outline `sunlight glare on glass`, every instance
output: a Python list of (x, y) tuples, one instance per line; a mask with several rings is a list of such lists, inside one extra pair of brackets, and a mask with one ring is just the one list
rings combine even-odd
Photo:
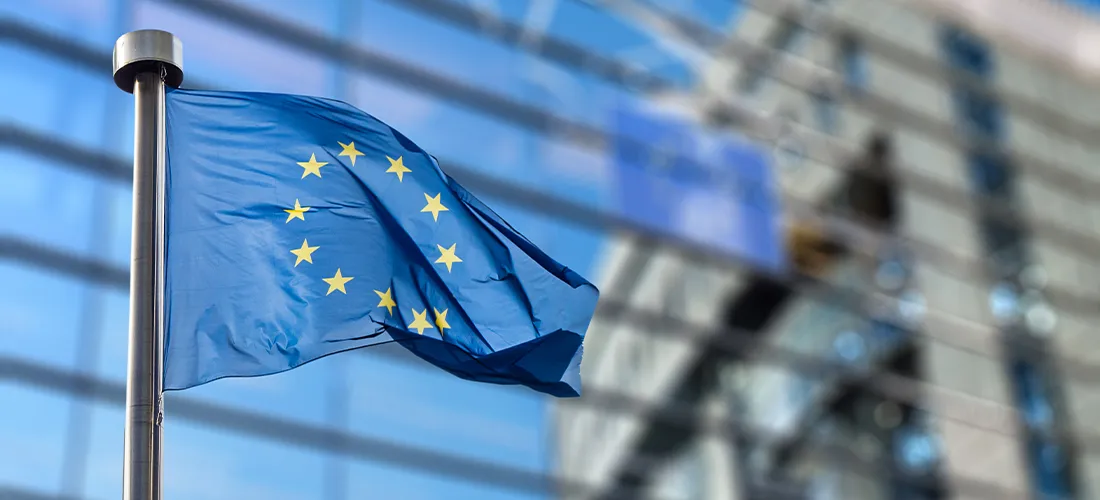
[(1018, 315), (1019, 296), (1012, 285), (1005, 283), (999, 283), (993, 287), (990, 293), (989, 301), (989, 305), (994, 318), (1002, 322), (1011, 320)]
[(932, 438), (925, 433), (914, 431), (910, 431), (905, 433), (902, 438), (901, 451), (901, 461), (903, 466), (907, 469), (914, 472), (918, 472), (926, 470), (930, 468), (935, 458), (936, 451)]
[(1048, 336), (1053, 333), (1057, 323), (1057, 315), (1051, 306), (1044, 301), (1037, 301), (1026, 308), (1025, 321), (1028, 330), (1034, 334), (1041, 336)]
[(1020, 281), (1023, 286), (1028, 288), (1039, 289), (1045, 288), (1048, 281), (1048, 275), (1045, 269), (1041, 266), (1036, 264), (1032, 264), (1023, 269), (1020, 274)]
[(903, 264), (896, 260), (887, 260), (879, 265), (875, 274), (875, 283), (882, 290), (890, 292), (896, 291), (904, 286), (907, 274), (907, 270)]
[(838, 335), (835, 339), (833, 345), (835, 351), (842, 359), (850, 363), (862, 359), (866, 352), (866, 346), (863, 337), (854, 331), (846, 330)]
[(898, 311), (902, 320), (911, 325), (919, 324), (923, 319), (927, 310), (925, 298), (921, 292), (915, 289), (909, 289), (900, 296), (898, 304)]

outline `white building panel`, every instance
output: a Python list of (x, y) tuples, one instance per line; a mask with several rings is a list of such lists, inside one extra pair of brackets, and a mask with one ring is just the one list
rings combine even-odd
[(929, 243), (942, 248), (950, 248), (958, 255), (971, 261), (981, 260), (981, 251), (977, 228), (973, 218), (967, 214), (962, 213), (935, 200), (909, 192), (905, 192), (901, 195), (903, 215), (901, 233), (918, 241)]
[(965, 321), (991, 325), (992, 319), (988, 305), (988, 296), (985, 287), (981, 287), (962, 277), (958, 277), (929, 265), (917, 265), (915, 275), (926, 298), (929, 314), (942, 314)]
[(951, 186), (956, 186), (960, 189), (966, 189), (970, 181), (967, 171), (967, 166), (959, 149), (931, 138), (926, 135), (907, 129), (899, 129), (893, 130), (893, 137), (897, 153), (902, 168), (908, 169)]
[(736, 37), (754, 46), (765, 46), (778, 24), (777, 18), (769, 14), (756, 9), (747, 8), (743, 10), (735, 24), (735, 28), (734, 33)]
[(918, 12), (906, 8), (902, 5), (890, 0), (834, 0), (836, 4), (832, 11), (858, 33), (865, 32), (888, 41), (930, 59), (938, 59), (939, 55), (938, 31), (937, 24), (927, 17)]
[(1032, 249), (1035, 255), (1035, 259), (1046, 271), (1049, 282), (1049, 286), (1061, 289), (1082, 297), (1098, 297), (1098, 282), (1092, 280), (1097, 279), (1096, 261), (1092, 258), (1086, 259), (1075, 252), (1072, 252), (1047, 241), (1037, 239), (1032, 241)]
[(864, 108), (860, 108), (850, 105), (841, 105), (839, 111), (840, 132), (838, 135), (842, 140), (844, 144), (848, 145), (854, 151), (858, 151), (857, 147), (861, 147), (865, 144), (867, 139), (879, 123), (869, 111)]
[(885, 98), (911, 111), (934, 119), (938, 122), (946, 124), (953, 122), (954, 110), (948, 88), (945, 81), (931, 79), (925, 74), (904, 66), (873, 51), (868, 51), (867, 62), (871, 77), (869, 83), (870, 89), (876, 96)]
[(941, 419), (938, 423), (941, 447), (949, 483), (954, 478), (976, 481), (999, 489), (1018, 494), (1021, 500), (1031, 497), (1025, 493), (1029, 487), (1028, 478), (1021, 460), (1023, 450), (1017, 436), (1003, 434), (982, 429), (972, 423), (946, 419)]
[(1031, 59), (1022, 54), (1000, 51), (996, 55), (995, 70), (996, 76), (993, 82), (994, 87), (998, 89), (1047, 107), (1054, 107), (1056, 103), (1052, 92), (1056, 86), (1057, 76), (1046, 71), (1039, 70)]
[(1080, 458), (1080, 464), (1078, 468), (1081, 478), (1082, 490), (1080, 494), (1082, 498), (1100, 498), (1100, 452), (1093, 450), (1083, 450), (1084, 452)]

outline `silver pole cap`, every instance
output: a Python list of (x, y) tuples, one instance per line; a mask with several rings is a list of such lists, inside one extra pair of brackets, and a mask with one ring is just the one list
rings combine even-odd
[(170, 32), (149, 29), (133, 31), (122, 35), (116, 42), (113, 53), (113, 74), (116, 85), (121, 89), (129, 93), (133, 92), (135, 77), (140, 73), (151, 71), (160, 71), (162, 67), (165, 72), (164, 81), (167, 86), (177, 88), (182, 84), (183, 76), (182, 42)]

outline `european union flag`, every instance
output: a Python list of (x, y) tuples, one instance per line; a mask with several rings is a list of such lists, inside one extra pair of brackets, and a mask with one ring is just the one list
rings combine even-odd
[(258, 376), (284, 371), (333, 353), (394, 341), (431, 363), (464, 379), (501, 384), (520, 384), (556, 396), (579, 396), (582, 340), (595, 309), (599, 291), (581, 276), (550, 258), (441, 170), (434, 158), (397, 131), (364, 112), (342, 102), (311, 97), (265, 93), (175, 90), (167, 93), (166, 291), (165, 390), (184, 389), (225, 377)]

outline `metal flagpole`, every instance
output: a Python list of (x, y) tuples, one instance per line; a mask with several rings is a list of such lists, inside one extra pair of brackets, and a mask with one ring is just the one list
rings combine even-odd
[(140, 30), (124, 34), (116, 42), (113, 54), (113, 76), (117, 87), (135, 96), (135, 127), (129, 341), (126, 422), (125, 427), (123, 500), (161, 500), (163, 352), (164, 220), (165, 159), (166, 155), (165, 98), (166, 86), (177, 87), (182, 83), (182, 44), (173, 34), (157, 30)]

